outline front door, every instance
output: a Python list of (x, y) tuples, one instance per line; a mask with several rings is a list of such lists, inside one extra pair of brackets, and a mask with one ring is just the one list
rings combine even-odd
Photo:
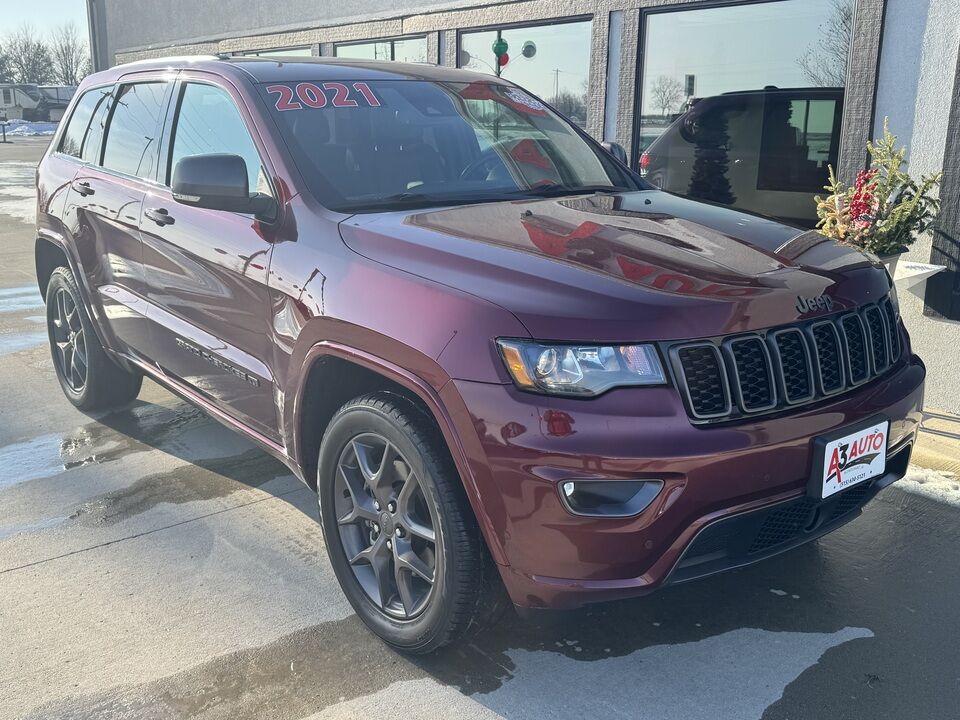
[(147, 193), (141, 209), (140, 227), (144, 245), (143, 257), (151, 332), (151, 357), (169, 374), (244, 423), (272, 439), (278, 437), (277, 411), (274, 402), (274, 380), (268, 365), (270, 303), (267, 284), (272, 244), (265, 238), (260, 222), (250, 215), (193, 207), (175, 202), (169, 187), (176, 163), (184, 157), (217, 153), (237, 154), (246, 161), (250, 191), (272, 192), (238, 95), (232, 88), (205, 80), (183, 80), (176, 90), (172, 127), (165, 156), (165, 183)]

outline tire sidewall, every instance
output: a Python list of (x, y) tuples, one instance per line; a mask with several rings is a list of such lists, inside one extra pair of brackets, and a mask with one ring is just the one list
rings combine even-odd
[[(372, 407), (358, 404), (344, 409), (333, 419), (321, 444), (318, 467), (318, 494), (321, 522), (330, 561), (345, 594), (359, 616), (378, 636), (399, 649), (416, 650), (431, 643), (434, 638), (443, 633), (451, 621), (452, 605), (449, 597), (457, 565), (434, 475), (445, 470), (434, 465), (394, 419)], [(433, 594), (424, 610), (413, 620), (399, 620), (386, 615), (366, 594), (355, 577), (347, 559), (340, 537), (334, 509), (335, 475), (341, 453), (352, 438), (366, 432), (379, 433), (395, 445), (417, 474), (426, 498), (431, 504), (437, 518), (437, 565)]]

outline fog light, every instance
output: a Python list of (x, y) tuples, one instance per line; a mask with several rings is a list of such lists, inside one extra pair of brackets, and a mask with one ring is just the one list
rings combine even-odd
[(658, 495), (663, 486), (662, 480), (570, 480), (562, 482), (560, 487), (562, 500), (569, 511), (577, 515), (614, 518), (635, 516), (645, 510)]

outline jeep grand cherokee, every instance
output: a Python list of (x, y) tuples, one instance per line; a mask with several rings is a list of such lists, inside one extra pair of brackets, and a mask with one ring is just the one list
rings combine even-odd
[(654, 190), (606, 150), (538, 99), (502, 79), (439, 67), (355, 61), (203, 58), (138, 62), (87, 77), (38, 169), (37, 269), (57, 376), (67, 399), (85, 411), (129, 403), (148, 376), (258, 443), (316, 490), (328, 557), (358, 616), (388, 643), (410, 652), (428, 652), (452, 640), (505, 597), (524, 608), (563, 608), (645, 593), (774, 555), (841, 526), (881, 489), (904, 475), (917, 426), (925, 371), (900, 321), (893, 284), (875, 258), (784, 224)]

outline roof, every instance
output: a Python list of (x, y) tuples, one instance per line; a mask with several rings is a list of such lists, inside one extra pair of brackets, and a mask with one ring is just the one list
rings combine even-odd
[(187, 69), (207, 71), (228, 76), (243, 75), (257, 83), (311, 80), (416, 80), (458, 82), (481, 81), (499, 83), (507, 82), (491, 75), (423, 63), (407, 63), (327, 57), (288, 57), (279, 58), (243, 56), (189, 56), (161, 58), (138, 61), (114, 67), (93, 77), (93, 82), (114, 80), (133, 72)]

